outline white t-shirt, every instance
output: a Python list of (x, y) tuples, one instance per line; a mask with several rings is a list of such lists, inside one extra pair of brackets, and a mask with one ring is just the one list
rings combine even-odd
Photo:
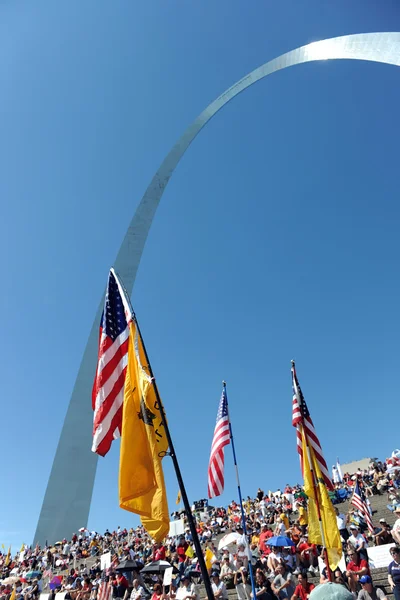
[(356, 536), (353, 534), (349, 537), (348, 542), (349, 543), (357, 550), (368, 546), (364, 537), (359, 533)]
[(217, 586), (213, 581), (212, 586), (212, 588), (214, 595), (219, 591), (221, 590), (222, 591), (222, 595), (219, 597), (223, 600), (228, 600), (228, 595), (225, 584), (224, 584), (221, 580)]
[(392, 531), (395, 531), (393, 532), (398, 533), (400, 530), (400, 518), (396, 520), (393, 526)]

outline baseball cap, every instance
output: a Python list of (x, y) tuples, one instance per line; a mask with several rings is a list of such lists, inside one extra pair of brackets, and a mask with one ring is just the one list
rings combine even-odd
[(368, 575), (363, 575), (359, 580), (361, 584), (370, 583), (372, 582), (371, 577)]
[(379, 520), (380, 523), (384, 523), (387, 521), (383, 518)]

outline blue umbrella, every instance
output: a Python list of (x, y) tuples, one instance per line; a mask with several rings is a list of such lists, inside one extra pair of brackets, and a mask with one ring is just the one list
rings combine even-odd
[(274, 536), (267, 540), (265, 543), (270, 546), (279, 547), (295, 546), (295, 544), (289, 537), (283, 536)]

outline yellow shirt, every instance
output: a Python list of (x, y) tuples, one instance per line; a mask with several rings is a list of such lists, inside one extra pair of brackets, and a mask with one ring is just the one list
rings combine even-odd
[(287, 517), (285, 513), (281, 513), (283, 514), (280, 514), (280, 517), (285, 526), (285, 528), (287, 531), (290, 527), (289, 519)]
[(308, 518), (307, 511), (304, 507), (300, 506), (299, 509), (299, 521), (300, 525), (307, 525), (308, 523)]

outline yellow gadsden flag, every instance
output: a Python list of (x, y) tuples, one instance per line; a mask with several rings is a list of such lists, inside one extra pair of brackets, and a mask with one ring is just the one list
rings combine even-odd
[(6, 566), (6, 567), (10, 565), (11, 561), (11, 547), (10, 545), (5, 559), (4, 565)]
[(176, 505), (179, 505), (181, 501), (181, 493), (179, 489), (176, 500)]
[(169, 514), (162, 465), (162, 458), (168, 449), (168, 445), (153, 385), (150, 377), (141, 339), (135, 322), (130, 325), (128, 360), (125, 385), (119, 471), (119, 502), (121, 508), (140, 515), (142, 523), (151, 537), (158, 541), (162, 541), (169, 532)]
[[(311, 444), (307, 447), (307, 441), (303, 430), (302, 437), (304, 476), (304, 489), (305, 493), (308, 497), (308, 534), (309, 542), (320, 545), (323, 545), (316, 500), (318, 501), (320, 509), (321, 519), (330, 568), (333, 570), (338, 566), (342, 553), (342, 547), (340, 535), (337, 524), (335, 511), (327, 490)], [(316, 486), (314, 489), (312, 470), (313, 470), (316, 482)]]

